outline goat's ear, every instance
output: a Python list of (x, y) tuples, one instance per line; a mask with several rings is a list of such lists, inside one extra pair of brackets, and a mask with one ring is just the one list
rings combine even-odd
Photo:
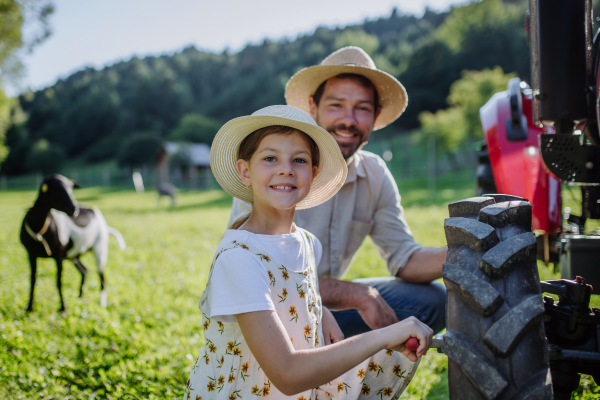
[(72, 182), (73, 186), (73, 188), (76, 188), (77, 189), (82, 187), (72, 179), (69, 180)]

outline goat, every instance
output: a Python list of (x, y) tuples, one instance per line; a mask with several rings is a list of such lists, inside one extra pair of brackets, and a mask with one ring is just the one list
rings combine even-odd
[(96, 207), (88, 208), (79, 205), (73, 195), (73, 188), (81, 187), (72, 180), (60, 175), (52, 175), (45, 178), (40, 187), (38, 196), (33, 206), (27, 211), (21, 227), (20, 240), (28, 253), (31, 270), (31, 279), (30, 296), (27, 311), (33, 311), (34, 290), (36, 279), (37, 258), (54, 258), (57, 266), (57, 279), (56, 283), (60, 298), (60, 311), (64, 311), (65, 307), (62, 292), (62, 267), (64, 258), (72, 261), (81, 273), (81, 281), (79, 297), (82, 297), (87, 270), (80, 260), (80, 256), (90, 250), (94, 253), (101, 283), (101, 306), (106, 308), (107, 300), (105, 288), (104, 270), (108, 254), (108, 237), (111, 233), (117, 240), (122, 251), (126, 247), (123, 237), (117, 230), (108, 226), (100, 210)]
[(162, 182), (157, 185), (158, 196), (157, 205), (160, 205), (160, 201), (162, 197), (162, 196), (166, 196), (170, 197), (171, 201), (171, 207), (174, 208), (175, 206), (175, 196), (177, 192), (177, 190), (175, 186), (167, 182)]

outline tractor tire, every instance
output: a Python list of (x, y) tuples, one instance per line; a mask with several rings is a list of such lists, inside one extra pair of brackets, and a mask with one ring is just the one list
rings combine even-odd
[(477, 152), (478, 162), (476, 174), (477, 178), (477, 196), (481, 196), (487, 193), (496, 193), (497, 191), (492, 169), (491, 163), (489, 157), (486, 141), (485, 140), (481, 142), (481, 149)]
[(449, 204), (449, 216), (444, 225), (448, 248), (447, 260), (443, 267), (443, 276), (447, 291), (447, 332), (444, 336), (444, 352), (449, 358), (449, 392), (451, 400), (545, 400), (553, 397), (549, 367), (549, 359), (543, 323), (544, 308), (536, 262), (536, 239), (531, 230), (532, 213), (530, 204), (522, 198), (505, 195), (490, 195), (467, 199)]

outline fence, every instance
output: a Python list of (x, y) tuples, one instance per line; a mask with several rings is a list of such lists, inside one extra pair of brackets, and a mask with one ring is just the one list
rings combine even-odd
[[(477, 161), (474, 143), (463, 146), (459, 151), (452, 153), (444, 152), (437, 148), (434, 138), (424, 139), (419, 132), (380, 139), (375, 132), (365, 149), (381, 156), (397, 181), (418, 180), (426, 180), (430, 192), (435, 193), (437, 180), (442, 176), (463, 171), (453, 179), (463, 179), (474, 180)], [(106, 186), (134, 188), (131, 169), (118, 168), (113, 162), (107, 164), (77, 167), (68, 167), (62, 170), (62, 174), (76, 181), (83, 187)], [(203, 189), (219, 187), (210, 169), (185, 169), (171, 168), (168, 174), (168, 181), (180, 188), (193, 189)], [(34, 190), (38, 188), (43, 178), (41, 173), (12, 177), (0, 176), (0, 191), (13, 190)], [(145, 188), (155, 188), (157, 181), (157, 170), (152, 166), (146, 166), (140, 169)]]
[[(133, 174), (134, 170), (125, 168), (118, 168), (110, 164), (65, 168), (60, 173), (75, 181), (83, 187), (91, 187), (104, 186), (128, 188), (134, 189)], [(217, 182), (209, 169), (187, 170), (171, 169), (169, 173), (168, 181), (179, 188), (192, 189), (205, 189), (217, 187)], [(11, 177), (0, 175), (0, 191), (17, 190), (36, 190), (40, 185), (43, 179), (42, 172)], [(154, 189), (157, 184), (157, 169), (152, 166), (145, 166), (139, 169), (142, 179), (145, 189)]]
[[(395, 178), (399, 182), (409, 180), (426, 180), (430, 192), (435, 193), (436, 189), (436, 181), (443, 176), (453, 176), (453, 179), (474, 181), (477, 164), (477, 158), (476, 151), (479, 146), (478, 142), (464, 145), (458, 151), (451, 153), (443, 151), (436, 146), (435, 137), (423, 138), (420, 132), (415, 132), (410, 134), (394, 136), (390, 138), (377, 138), (377, 132), (372, 135), (365, 149), (382, 157)], [(455, 174), (458, 170), (461, 174)]]

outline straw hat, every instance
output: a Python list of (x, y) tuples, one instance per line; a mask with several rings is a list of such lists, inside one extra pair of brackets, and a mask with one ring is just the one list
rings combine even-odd
[(309, 113), (309, 105), (308, 100), (322, 83), (335, 76), (344, 73), (351, 73), (364, 76), (370, 80), (377, 89), (381, 111), (375, 122), (373, 130), (381, 129), (396, 120), (406, 108), (408, 100), (406, 90), (398, 80), (386, 72), (377, 69), (373, 61), (365, 51), (358, 47), (348, 46), (335, 51), (323, 60), (321, 65), (304, 68), (291, 77), (286, 86), (285, 95), (287, 104)]
[(210, 158), (211, 169), (215, 177), (224, 190), (233, 196), (249, 203), (253, 203), (252, 189), (244, 185), (236, 169), (239, 147), (242, 141), (251, 133), (261, 128), (276, 125), (281, 125), (294, 128), (307, 134), (314, 140), (319, 149), (320, 156), (318, 170), (307, 197), (300, 203), (296, 205), (296, 209), (303, 209), (316, 206), (328, 200), (340, 189), (345, 181), (347, 173), (347, 165), (336, 142), (328, 132), (318, 126), (310, 115), (296, 108), (284, 105), (276, 105), (263, 108), (255, 112), (250, 116), (238, 117), (228, 122), (219, 130), (214, 139), (211, 147)]

